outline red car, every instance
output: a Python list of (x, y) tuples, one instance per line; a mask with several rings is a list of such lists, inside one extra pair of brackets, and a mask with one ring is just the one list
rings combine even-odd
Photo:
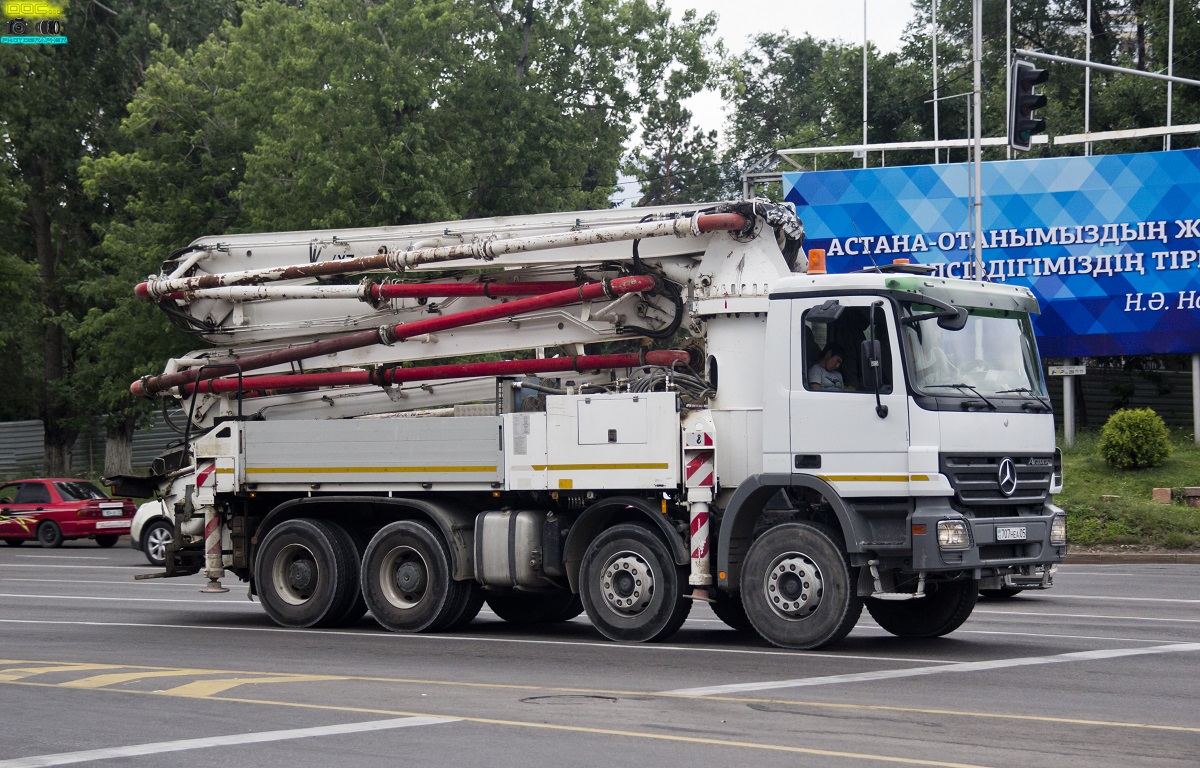
[(36, 539), (44, 547), (58, 547), (65, 539), (94, 538), (100, 547), (114, 546), (122, 534), (128, 533), (136, 508), (132, 499), (113, 499), (89, 481), (65, 478), (45, 478), (14, 481), (0, 485), (0, 539), (10, 546), (20, 546), (25, 540)]

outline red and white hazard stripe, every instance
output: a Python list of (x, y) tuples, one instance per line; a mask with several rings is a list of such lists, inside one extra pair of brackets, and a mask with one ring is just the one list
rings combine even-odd
[(685, 466), (685, 485), (689, 487), (713, 487), (715, 471), (714, 464), (714, 451), (699, 451), (694, 454)]

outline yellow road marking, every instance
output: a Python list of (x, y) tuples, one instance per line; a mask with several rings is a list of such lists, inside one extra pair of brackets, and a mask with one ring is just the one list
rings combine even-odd
[(476, 466), (429, 466), (367, 467), (298, 467), (294, 468), (280, 467), (246, 467), (245, 474), (319, 474), (330, 473), (335, 474), (358, 473), (459, 473), (482, 472), (495, 472), (499, 469), (494, 465), (489, 466), (480, 465)]
[(300, 675), (284, 676), (231, 678), (217, 680), (203, 680), (197, 681), (160, 692), (169, 695), (193, 698), (209, 698), (230, 689), (246, 684), (254, 684), (296, 682), (331, 681), (343, 681), (347, 678), (313, 675), (309, 676)]
[(142, 679), (164, 677), (192, 675), (221, 674), (226, 673), (196, 669), (180, 669), (176, 670), (148, 671), (117, 673), (97, 675), (67, 682), (60, 683), (64, 687), (87, 689), (94, 689)]
[[(53, 664), (49, 666), (37, 667), (17, 667), (0, 670), (0, 682), (11, 682), (35, 675), (48, 673), (82, 671), (109, 669), (120, 669), (122, 665), (94, 664)], [(5, 661), (0, 663), (31, 663), (36, 664), (40, 662), (25, 662)]]
[[(528, 685), (364, 676), (343, 676), (253, 672), (237, 670), (193, 670), (147, 666), (139, 669), (185, 674), (189, 673), (220, 674), (244, 676), (224, 680), (202, 681), (159, 692), (121, 690), (125, 693), (150, 693), (221, 700), (233, 700), (199, 693), (207, 683), (232, 683), (231, 687), (242, 684), (304, 681), (365, 682), (521, 691), (528, 692), (647, 697), (667, 699), (718, 701), (741, 704), (765, 704), (804, 707), (820, 710), (866, 711), (1033, 722), (1056, 724), (1200, 733), (1200, 727), (1031, 715), (983, 712), (785, 699), (726, 696), (709, 696), (699, 697), (654, 692)], [(30, 667), (31, 673), (102, 669), (132, 669), (139, 668), (128, 665), (77, 664), (60, 665), (44, 668)], [(49, 687), (63, 687), (69, 684), (18, 682), (24, 675), (8, 679), (3, 675), (14, 670), (0, 670), (0, 683), (7, 682), (17, 685)], [(0, 664), (37, 664), (50, 662), (0, 660)], [(360, 710), (365, 712), (396, 713), (380, 710)], [(284, 702), (259, 702), (270, 703), (293, 706)]]
[[(501, 719), (395, 711), (390, 710), (227, 697), (198, 697), (212, 701), (298, 708), (303, 709), (410, 717), (452, 718), (464, 722), (483, 724), (634, 738), (683, 743), (731, 747), (828, 757), (835, 757), (907, 765), (926, 766), (930, 768), (989, 768), (983, 765), (929, 760), (863, 753), (858, 753), (783, 745), (642, 732)], [(164, 692), (120, 690), (121, 694), (168, 695)], [(49, 684), (15, 682), (11, 684), (37, 687), (57, 687)]]

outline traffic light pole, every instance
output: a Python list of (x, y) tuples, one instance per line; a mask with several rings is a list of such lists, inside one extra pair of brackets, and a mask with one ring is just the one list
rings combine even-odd
[(1016, 49), (1014, 55), (1024, 58), (1029, 58), (1052, 62), (1076, 65), (1098, 70), (1131, 75), (1187, 85), (1200, 86), (1200, 80), (1197, 80), (1121, 67), (1031, 51), (1020, 49)]

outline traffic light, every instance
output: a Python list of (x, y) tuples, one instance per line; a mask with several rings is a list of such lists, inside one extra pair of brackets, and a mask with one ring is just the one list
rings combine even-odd
[(1037, 68), (1032, 61), (1018, 58), (1014, 60), (1010, 75), (1011, 79), (1008, 133), (1008, 144), (1013, 150), (1028, 151), (1031, 146), (1031, 138), (1033, 134), (1045, 131), (1046, 125), (1044, 120), (1034, 115), (1034, 111), (1045, 107), (1047, 103), (1046, 96), (1034, 92), (1035, 86), (1045, 83), (1050, 75), (1047, 70)]

